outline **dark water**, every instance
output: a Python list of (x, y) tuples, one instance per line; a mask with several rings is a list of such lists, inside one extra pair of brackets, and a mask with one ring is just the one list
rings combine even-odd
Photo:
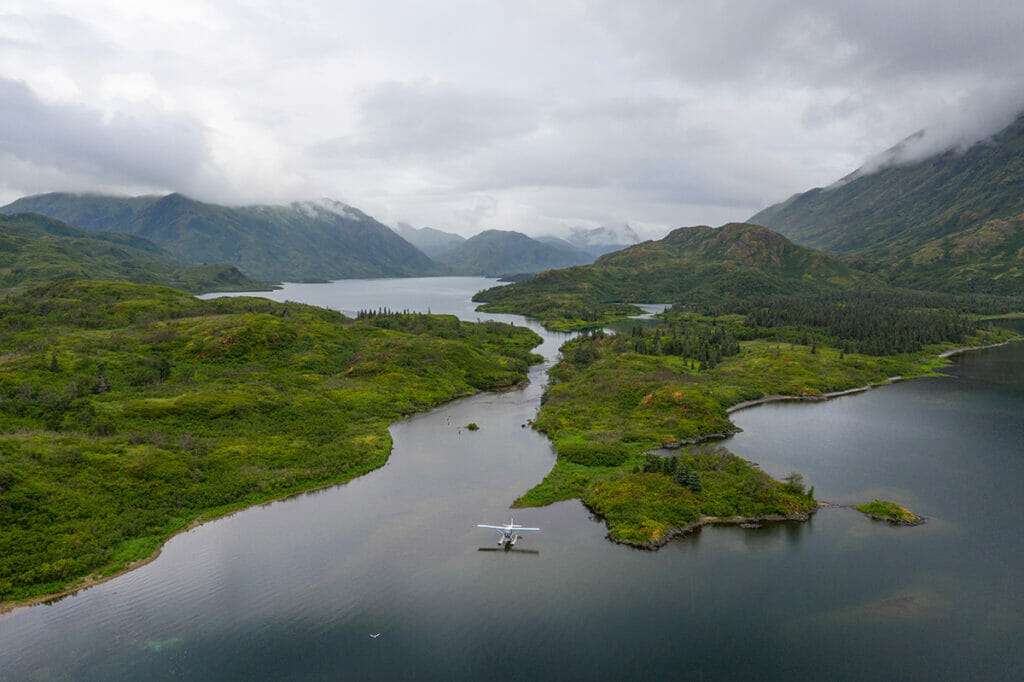
[[(961, 356), (947, 378), (912, 381), (825, 403), (764, 405), (733, 415), (744, 432), (726, 444), (775, 475), (801, 470), (821, 498), (840, 503), (889, 496), (932, 519), (920, 528), (892, 528), (845, 509), (822, 510), (809, 524), (779, 524), (759, 530), (709, 529), (652, 553), (614, 545), (604, 538), (605, 529), (576, 501), (516, 512), (516, 522), (543, 527), (510, 553), (493, 551), (496, 534), (474, 526), (508, 520), (508, 504), (550, 470), (554, 453), (545, 438), (522, 426), (537, 410), (544, 368), (533, 370), (533, 383), (522, 391), (464, 399), (393, 425), (395, 449), (387, 466), (347, 485), (259, 507), (199, 528), (170, 541), (157, 562), (51, 605), (27, 608), (0, 618), (0, 679), (624, 679), (1020, 679), (1024, 674), (1024, 544), (1017, 524), (1024, 483), (1024, 344)], [(383, 306), (449, 312), (475, 320), (468, 295), (491, 280), (377, 280), (291, 287), (274, 295), (348, 310)], [(543, 352), (551, 357), (561, 338), (549, 334)], [(457, 427), (471, 421), (482, 428), (473, 434)]]

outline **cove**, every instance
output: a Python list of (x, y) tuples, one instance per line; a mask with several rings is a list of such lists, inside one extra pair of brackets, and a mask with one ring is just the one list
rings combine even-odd
[[(332, 307), (351, 315), (363, 308), (388, 307), (526, 323), (546, 339), (540, 351), (547, 359), (523, 390), (469, 397), (393, 424), (394, 449), (388, 465), (350, 483), (248, 510), (173, 538), (156, 562), (52, 604), (21, 609), (0, 618), (0, 679), (212, 679), (237, 678), (359, 679), (615, 679), (645, 677), (696, 679), (1020, 678), (1024, 657), (1016, 643), (1024, 626), (1024, 544), (1012, 522), (1024, 475), (1020, 446), (1024, 441), (1024, 351), (1020, 344), (962, 355), (948, 370), (949, 377), (910, 381), (827, 402), (766, 404), (733, 414), (744, 431), (724, 444), (777, 477), (800, 470), (822, 499), (842, 503), (889, 495), (931, 519), (922, 527), (905, 529), (872, 522), (847, 509), (823, 509), (808, 523), (771, 525), (761, 529), (709, 528), (650, 553), (613, 544), (577, 500), (516, 512), (516, 521), (544, 529), (523, 541), (526, 552), (492, 552), (493, 534), (474, 525), (507, 521), (510, 502), (542, 478), (555, 459), (546, 438), (523, 426), (538, 407), (546, 372), (563, 338), (517, 316), (477, 314), (468, 298), (494, 280), (444, 278), (289, 285), (270, 296)], [(457, 428), (472, 422), (482, 427), (473, 433)]]

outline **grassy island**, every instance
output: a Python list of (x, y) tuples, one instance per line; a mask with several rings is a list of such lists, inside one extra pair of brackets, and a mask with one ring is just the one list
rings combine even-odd
[(348, 480), (383, 465), (392, 447), (387, 425), (401, 417), (477, 391), (511, 387), (525, 380), (528, 365), (541, 359), (529, 351), (540, 339), (532, 331), (499, 323), (469, 324), (450, 316), (366, 312), (354, 320), (323, 308), (251, 298), (223, 298), (204, 302), (174, 289), (114, 282), (63, 281), (0, 302), (0, 599), (6, 602), (59, 592), (85, 580), (111, 575), (154, 553), (169, 536), (197, 521), (300, 491)]
[(895, 525), (910, 526), (919, 525), (925, 521), (924, 517), (919, 516), (892, 501), (876, 500), (872, 502), (854, 506), (854, 508), (873, 519), (886, 521)]

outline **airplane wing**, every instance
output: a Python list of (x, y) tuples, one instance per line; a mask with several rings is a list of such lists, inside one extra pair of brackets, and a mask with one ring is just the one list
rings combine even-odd
[(484, 528), (499, 530), (503, 531), (507, 529), (505, 526), (498, 526), (481, 524), (477, 524), (477, 527)]
[(542, 529), (538, 528), (533, 528), (515, 527), (517, 528), (513, 528), (513, 530), (520, 531), (539, 531)]

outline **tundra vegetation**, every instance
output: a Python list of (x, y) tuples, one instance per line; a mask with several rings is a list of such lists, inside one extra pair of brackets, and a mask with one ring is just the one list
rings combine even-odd
[(12, 600), (59, 592), (87, 576), (108, 576), (153, 553), (172, 534), (196, 521), (307, 489), (345, 481), (383, 465), (392, 447), (387, 424), (406, 415), (473, 392), (506, 388), (526, 380), (528, 365), (541, 359), (529, 351), (541, 339), (529, 330), (495, 322), (472, 324), (447, 316), (375, 311), (354, 320), (323, 308), (251, 298), (226, 298), (204, 301), (169, 288), (113, 282), (63, 281), (0, 301), (0, 600)]

